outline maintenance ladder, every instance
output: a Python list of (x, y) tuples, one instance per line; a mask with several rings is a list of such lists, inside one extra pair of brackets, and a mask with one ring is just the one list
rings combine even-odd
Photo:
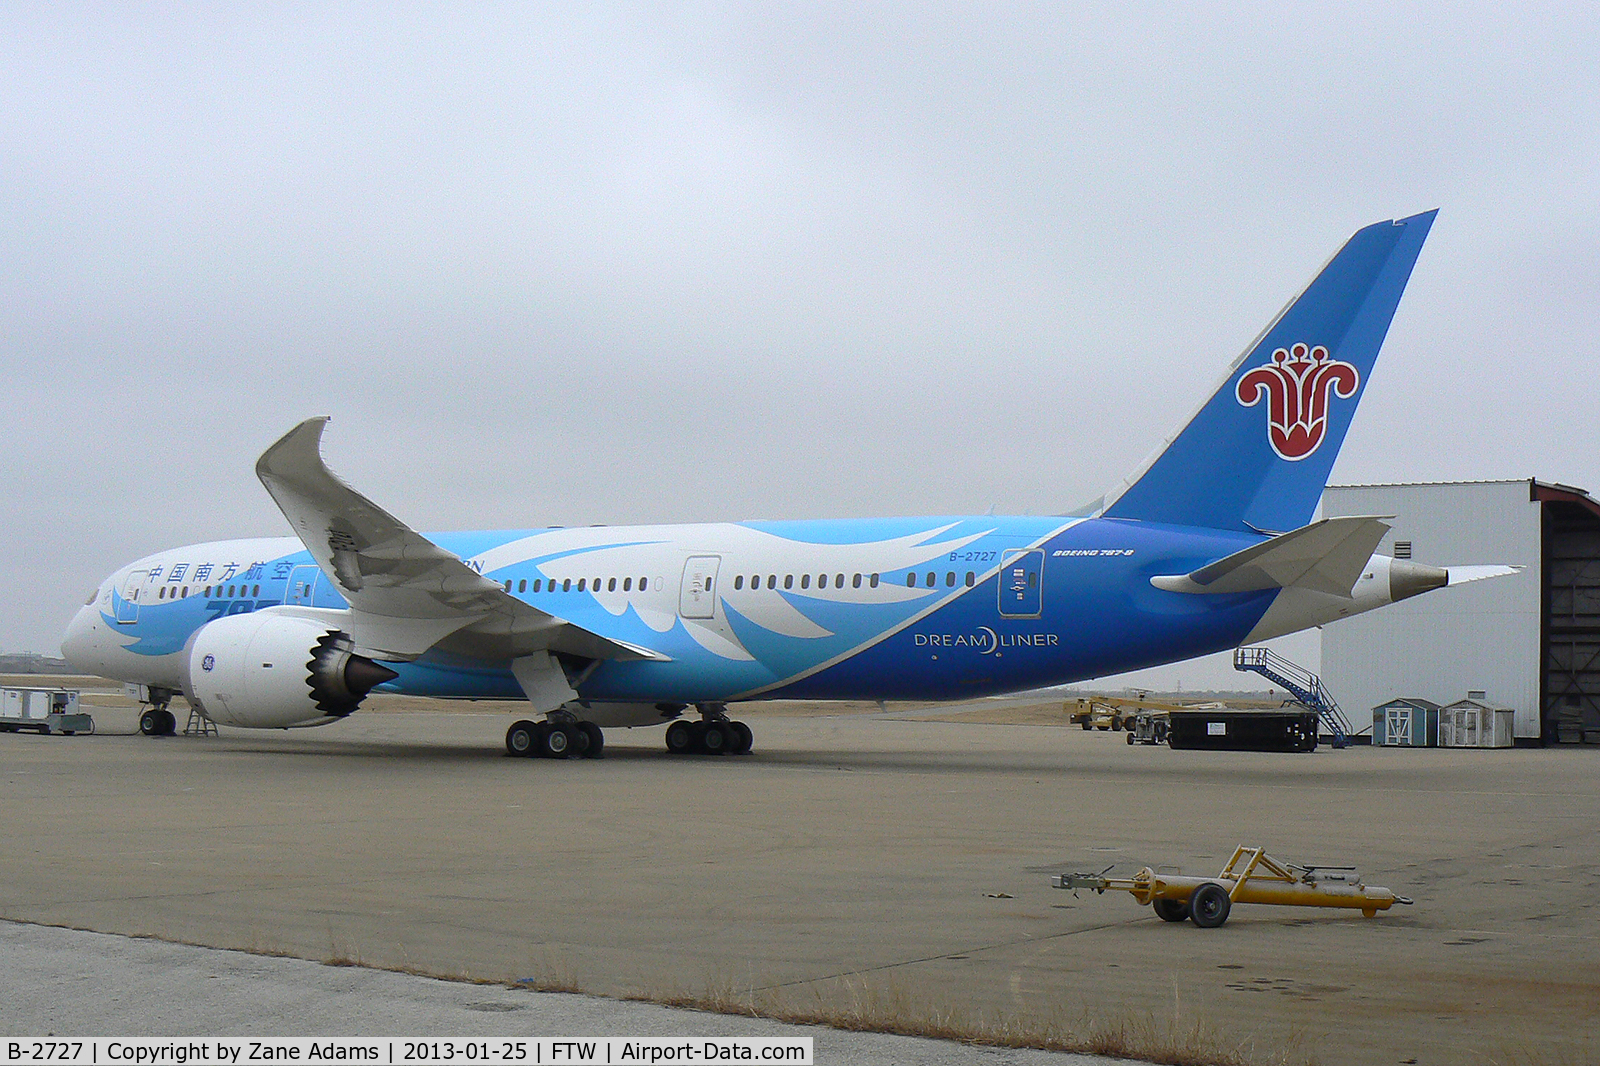
[(1332, 735), (1332, 746), (1337, 749), (1346, 747), (1348, 743), (1349, 723), (1334, 698), (1323, 685), (1319, 676), (1263, 646), (1236, 648), (1234, 658), (1234, 668), (1239, 671), (1256, 672), (1287, 691), (1297, 700), (1318, 713), (1320, 720)]

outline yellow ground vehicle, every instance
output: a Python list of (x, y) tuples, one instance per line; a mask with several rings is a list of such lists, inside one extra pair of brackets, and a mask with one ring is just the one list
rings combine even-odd
[(1177, 704), (1151, 700), (1141, 692), (1132, 697), (1117, 697), (1103, 696), (1081, 697), (1066, 702), (1065, 708), (1070, 720), (1087, 731), (1093, 729), (1118, 731), (1134, 729), (1138, 715), (1143, 713), (1152, 717), (1152, 721), (1164, 718), (1168, 712), (1185, 708)]
[(1353, 867), (1325, 867), (1301, 866), (1273, 859), (1262, 848), (1240, 845), (1216, 877), (1198, 877), (1144, 867), (1131, 878), (1107, 878), (1104, 872), (1053, 875), (1051, 886), (1070, 890), (1087, 889), (1103, 894), (1107, 890), (1128, 891), (1140, 905), (1150, 904), (1160, 918), (1170, 923), (1188, 919), (1201, 928), (1215, 928), (1226, 922), (1233, 902), (1360, 909), (1366, 918), (1397, 903), (1410, 905), (1412, 900), (1381, 887), (1364, 885)]

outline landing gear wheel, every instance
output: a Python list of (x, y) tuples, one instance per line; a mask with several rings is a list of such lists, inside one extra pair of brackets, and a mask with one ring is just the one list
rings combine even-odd
[(734, 721), (729, 723), (730, 729), (734, 735), (734, 742), (730, 746), (730, 752), (734, 754), (745, 754), (751, 750), (753, 743), (753, 733), (749, 726), (742, 722)]
[(705, 724), (701, 737), (701, 746), (707, 754), (716, 755), (727, 754), (730, 748), (730, 739), (729, 732), (725, 723), (713, 721)]
[(1215, 928), (1225, 924), (1231, 907), (1231, 900), (1226, 889), (1215, 883), (1206, 883), (1195, 889), (1188, 902), (1189, 916), (1196, 926), (1202, 928)]
[(546, 723), (544, 728), (538, 735), (539, 744), (538, 753), (543, 757), (555, 759), (564, 759), (576, 755), (574, 739), (569, 727), (561, 723)]
[(162, 710), (158, 712), (161, 718), (161, 735), (166, 736), (171, 736), (175, 735), (177, 729), (175, 716), (168, 710)]
[(1158, 917), (1167, 922), (1176, 923), (1185, 921), (1189, 916), (1189, 906), (1186, 901), (1180, 900), (1158, 898), (1152, 901), (1152, 907)]
[(142, 735), (153, 737), (163, 735), (161, 712), (153, 708), (144, 712), (139, 718), (139, 728)]
[(572, 741), (568, 757), (583, 758), (587, 757), (591, 739), (588, 733), (581, 728), (581, 723), (570, 723), (565, 726)]
[(687, 754), (695, 750), (693, 731), (691, 723), (679, 720), (672, 723), (668, 726), (665, 739), (668, 753), (679, 755)]
[(603, 758), (604, 742), (603, 732), (594, 722), (584, 721), (577, 724), (577, 729), (588, 739), (583, 751), (583, 757), (591, 759)]
[(508, 730), (505, 741), (508, 754), (515, 757), (528, 757), (534, 754), (536, 727), (534, 723), (524, 720), (518, 720)]

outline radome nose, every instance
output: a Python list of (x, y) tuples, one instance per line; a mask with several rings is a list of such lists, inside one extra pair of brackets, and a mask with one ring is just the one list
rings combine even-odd
[(92, 606), (82, 606), (77, 612), (67, 627), (61, 642), (62, 655), (75, 670), (85, 673), (94, 673), (97, 665), (95, 653), (95, 635), (100, 622), (96, 609)]

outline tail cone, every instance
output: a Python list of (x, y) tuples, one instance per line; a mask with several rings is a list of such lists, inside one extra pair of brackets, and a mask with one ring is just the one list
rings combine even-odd
[(1394, 560), (1390, 562), (1389, 574), (1390, 596), (1392, 603), (1446, 586), (1449, 582), (1449, 573), (1446, 569), (1402, 560)]

